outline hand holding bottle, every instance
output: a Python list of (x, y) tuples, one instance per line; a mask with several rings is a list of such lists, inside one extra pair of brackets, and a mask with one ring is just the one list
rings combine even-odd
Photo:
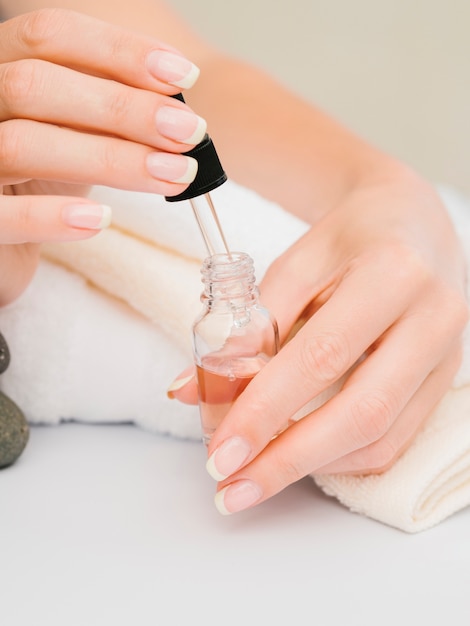
[(95, 234), (110, 222), (110, 210), (83, 198), (88, 185), (99, 184), (169, 195), (180, 194), (193, 179), (197, 170), (196, 161), (182, 154), (196, 144), (204, 137), (206, 123), (185, 104), (170, 97), (193, 84), (198, 77), (198, 68), (177, 51), (148, 36), (140, 35), (75, 12), (56, 9), (46, 9), (24, 14), (0, 24), (0, 80), (2, 96), (0, 100), (0, 187), (0, 244), (9, 244), (0, 248), (1, 266), (11, 268), (0, 284), (0, 306), (14, 298), (29, 280), (37, 261), (39, 243), (45, 241), (66, 241), (86, 238)]
[[(261, 300), (277, 318), (282, 342), (298, 319), (304, 315), (308, 321), (248, 385), (214, 434), (208, 448), (208, 470), (219, 482), (216, 502), (222, 513), (232, 513), (265, 500), (310, 473), (372, 473), (385, 471), (401, 454), (449, 386), (460, 362), (460, 337), (469, 315), (464, 293), (464, 272), (460, 249), (448, 217), (432, 188), (407, 171), (377, 185), (357, 188), (272, 265), (261, 284)], [(326, 403), (275, 436), (300, 409), (343, 377), (345, 382), (341, 390)], [(191, 400), (191, 381), (173, 395)]]

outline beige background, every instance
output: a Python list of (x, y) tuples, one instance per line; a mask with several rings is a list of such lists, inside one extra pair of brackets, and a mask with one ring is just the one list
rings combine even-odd
[(236, 0), (170, 0), (206, 38), (224, 48), (264, 67), (306, 97), (312, 100), (373, 143), (409, 163), (434, 181), (451, 183), (470, 195), (470, 70), (470, 0)]

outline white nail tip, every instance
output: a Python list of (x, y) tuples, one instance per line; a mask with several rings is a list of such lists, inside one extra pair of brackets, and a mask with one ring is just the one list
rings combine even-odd
[(216, 467), (215, 462), (216, 451), (208, 458), (206, 465), (206, 469), (209, 474), (212, 478), (218, 482), (224, 480), (227, 476), (219, 472)]
[(112, 210), (110, 206), (105, 205), (101, 205), (102, 212), (102, 216), (100, 221), (97, 227), (99, 229), (103, 229), (109, 227), (111, 223), (112, 219)]
[(207, 128), (207, 124), (205, 120), (197, 115), (198, 119), (198, 123), (196, 128), (192, 135), (184, 140), (183, 143), (188, 144), (199, 144), (205, 136)]
[(198, 164), (197, 160), (191, 157), (186, 157), (187, 163), (187, 169), (184, 175), (171, 182), (180, 183), (189, 183), (193, 182), (196, 176), (198, 169)]
[(167, 390), (167, 392), (172, 392), (176, 391), (180, 389), (190, 382), (194, 377), (193, 375), (185, 377), (181, 378), (180, 378), (173, 381), (170, 385)]
[(194, 85), (198, 78), (200, 73), (200, 69), (196, 65), (192, 65), (190, 72), (182, 78), (176, 81), (170, 81), (170, 84), (177, 86), (183, 89), (188, 89)]
[(216, 493), (215, 497), (214, 498), (214, 503), (216, 508), (221, 515), (227, 516), (233, 514), (225, 507), (224, 500), (225, 494), (226, 488), (225, 488)]

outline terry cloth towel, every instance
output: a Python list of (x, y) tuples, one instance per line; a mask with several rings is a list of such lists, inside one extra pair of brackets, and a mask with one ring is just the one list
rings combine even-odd
[[(186, 438), (201, 439), (198, 410), (166, 398), (168, 383), (191, 361), (190, 327), (200, 308), (200, 265), (206, 251), (188, 203), (176, 205), (156, 196), (94, 187), (92, 197), (113, 207), (113, 226), (89, 241), (46, 246), (37, 274), (26, 292), (11, 305), (0, 310), (0, 327), (9, 344), (12, 355), (10, 367), (0, 378), (0, 388), (20, 405), (30, 422), (54, 424), (69, 420), (97, 423), (132, 422), (147, 430)], [(354, 511), (410, 533), (430, 528), (470, 503), (470, 332), (466, 332), (464, 360), (450, 390), (406, 453), (384, 474), (369, 477), (333, 476), (312, 476), (316, 483), (326, 492)], [(258, 282), (274, 259), (305, 232), (309, 226), (251, 191), (230, 182), (211, 192), (231, 248), (248, 252), (254, 259)], [(468, 254), (467, 263), (470, 269), (470, 204), (451, 188), (439, 189)], [(269, 222), (269, 238), (264, 236)]]

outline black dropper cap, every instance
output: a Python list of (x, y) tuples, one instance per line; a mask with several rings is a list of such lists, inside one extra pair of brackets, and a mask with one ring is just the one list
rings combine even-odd
[[(197, 159), (198, 165), (198, 170), (195, 179), (187, 188), (184, 192), (175, 196), (166, 196), (165, 199), (170, 202), (176, 202), (196, 197), (207, 193), (220, 186), (227, 180), (227, 176), (222, 166), (210, 136), (206, 133), (202, 141), (191, 150), (183, 154)], [(172, 97), (175, 97), (184, 103), (184, 98), (180, 93)]]

